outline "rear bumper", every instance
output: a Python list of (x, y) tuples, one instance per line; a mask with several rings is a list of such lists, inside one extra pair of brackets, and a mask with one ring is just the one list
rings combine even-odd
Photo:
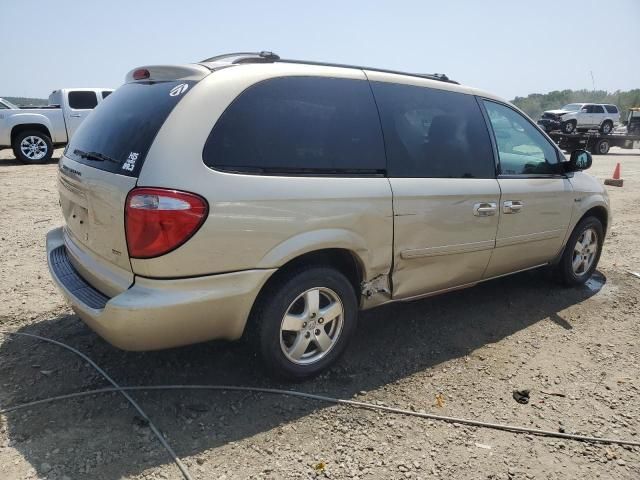
[(67, 255), (61, 228), (49, 232), (47, 236), (47, 258), (51, 276), (74, 310), (85, 323), (111, 344), (125, 350), (154, 350), (173, 347), (217, 339), (235, 340), (241, 337), (253, 303), (263, 285), (275, 270), (255, 270), (183, 279), (152, 279), (137, 277), (129, 289), (111, 298), (98, 291), (83, 278), (72, 265)]

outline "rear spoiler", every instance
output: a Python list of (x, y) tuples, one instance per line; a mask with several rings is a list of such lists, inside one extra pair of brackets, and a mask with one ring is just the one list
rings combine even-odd
[(154, 65), (137, 67), (126, 74), (125, 79), (125, 83), (140, 81), (156, 81), (179, 80), (191, 80), (198, 81), (212, 72), (202, 65)]

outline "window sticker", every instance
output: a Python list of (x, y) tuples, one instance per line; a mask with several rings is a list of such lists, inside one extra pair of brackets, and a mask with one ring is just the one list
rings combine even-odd
[(139, 153), (135, 152), (131, 152), (128, 157), (124, 164), (122, 165), (122, 169), (125, 170), (129, 171), (133, 171), (135, 167), (135, 164), (139, 156)]

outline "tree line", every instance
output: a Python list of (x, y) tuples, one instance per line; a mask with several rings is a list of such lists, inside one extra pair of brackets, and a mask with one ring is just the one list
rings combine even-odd
[(568, 90), (554, 91), (544, 94), (531, 94), (526, 97), (517, 97), (511, 101), (530, 116), (534, 120), (539, 118), (544, 111), (549, 110), (558, 109), (567, 104), (572, 103), (593, 103), (612, 104), (617, 105), (620, 110), (621, 116), (621, 121), (626, 119), (629, 107), (640, 107), (640, 89), (635, 89), (628, 91), (621, 91), (609, 92), (602, 90)]
[(2, 97), (15, 105), (20, 106), (44, 106), (48, 104), (48, 99), (35, 98), (25, 97)]

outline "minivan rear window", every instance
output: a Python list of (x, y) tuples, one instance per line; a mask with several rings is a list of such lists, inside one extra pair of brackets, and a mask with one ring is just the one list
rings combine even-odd
[(125, 84), (112, 93), (107, 101), (101, 103), (82, 123), (72, 138), (65, 152), (66, 156), (74, 160), (99, 169), (128, 176), (139, 176), (140, 169), (157, 133), (174, 107), (189, 91), (195, 81), (164, 81), (162, 82), (138, 82)]

